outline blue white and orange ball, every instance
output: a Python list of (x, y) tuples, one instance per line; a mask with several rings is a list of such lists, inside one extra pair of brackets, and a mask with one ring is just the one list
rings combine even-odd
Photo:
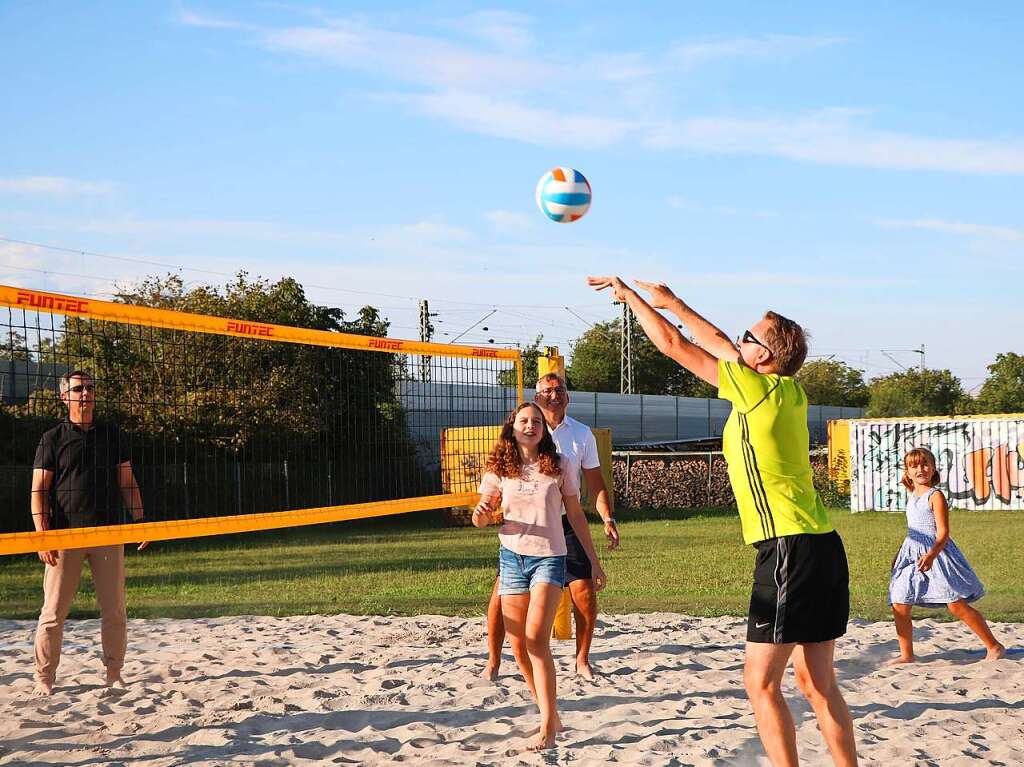
[(556, 167), (541, 177), (536, 188), (536, 199), (538, 207), (550, 220), (560, 223), (570, 223), (582, 217), (590, 207), (592, 196), (590, 184), (579, 170), (565, 167)]

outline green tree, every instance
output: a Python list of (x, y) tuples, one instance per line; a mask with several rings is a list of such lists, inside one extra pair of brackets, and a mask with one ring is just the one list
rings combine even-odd
[[(566, 374), (576, 390), (618, 393), (620, 389), (621, 353), (621, 321), (617, 319), (609, 322), (598, 323), (578, 338), (572, 347), (572, 360)], [(633, 356), (633, 388), (635, 393), (701, 397), (716, 396), (714, 388), (699, 379), (674, 361), (662, 354), (642, 332), (636, 332), (631, 341)]]
[(30, 352), (24, 336), (12, 329), (8, 329), (5, 337), (0, 342), (0, 359), (7, 360), (28, 361), (30, 358)]
[[(394, 410), (395, 355), (349, 351), (311, 345), (267, 342), (219, 335), (99, 323), (68, 316), (59, 356), (82, 361), (101, 382), (102, 405), (135, 432), (189, 439), (240, 449), (258, 437), (279, 444), (303, 442), (342, 423), (359, 424), (369, 412), (385, 417)], [(157, 308), (327, 331), (386, 336), (388, 325), (372, 307), (364, 307), (353, 321), (347, 321), (341, 309), (316, 305), (308, 301), (301, 285), (289, 277), (273, 283), (241, 273), (224, 289), (203, 285), (186, 290), (180, 277), (148, 278), (133, 290), (116, 294), (115, 301)]]
[(872, 379), (869, 385), (870, 398), (867, 414), (872, 417), (889, 417), (947, 415), (962, 412), (965, 408), (965, 395), (958, 378), (948, 370), (925, 370), (911, 369)]
[(572, 379), (574, 388), (585, 391), (618, 392), (620, 387), (620, 322), (616, 320), (611, 322), (600, 322), (587, 331), (572, 344), (572, 359), (566, 374)]
[[(538, 378), (538, 359), (544, 355), (544, 348), (542, 344), (543, 336), (539, 335), (520, 352), (523, 366), (523, 381), (526, 388), (532, 387)], [(500, 386), (513, 387), (517, 386), (517, 377), (515, 368), (498, 372), (498, 382)]]
[(980, 413), (1024, 413), (1024, 355), (1010, 352), (1003, 354), (997, 354), (995, 362), (988, 366), (989, 376), (982, 386), (975, 401), (975, 409)]
[(53, 363), (57, 362), (56, 356), (57, 354), (57, 347), (52, 336), (42, 335), (38, 340), (34, 353), (36, 360), (41, 363)]
[(830, 360), (815, 360), (805, 364), (796, 376), (806, 392), (809, 404), (850, 407), (864, 407), (869, 403), (870, 393), (861, 372), (840, 361)]

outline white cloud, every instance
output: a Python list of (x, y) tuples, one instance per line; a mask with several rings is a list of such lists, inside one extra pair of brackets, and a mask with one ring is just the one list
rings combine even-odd
[(110, 291), (102, 289), (113, 284), (109, 278), (96, 276), (92, 272), (95, 267), (94, 260), (81, 254), (65, 253), (27, 244), (0, 242), (0, 282), (10, 286), (46, 290), (81, 295), (109, 295)]
[(723, 215), (736, 216), (745, 216), (765, 219), (776, 218), (780, 215), (777, 211), (769, 209), (747, 209), (728, 206), (711, 206), (694, 203), (679, 196), (674, 195), (667, 197), (667, 204), (674, 209), (698, 212), (709, 212)]
[(890, 229), (907, 229), (928, 230), (949, 233), (957, 235), (1001, 240), (1015, 242), (1024, 242), (1024, 229), (1018, 229), (1009, 227), (985, 225), (954, 221), (947, 221), (935, 219), (886, 219), (876, 222), (880, 227)]
[[(408, 90), (387, 97), (422, 114), (448, 121), (455, 129), (546, 147), (600, 148), (637, 140), (650, 149), (691, 151), (706, 154), (768, 156), (824, 165), (934, 171), (987, 175), (1024, 175), (1024, 139), (978, 139), (923, 136), (875, 128), (864, 110), (836, 108), (791, 115), (743, 116), (664, 116), (667, 101), (661, 91), (687, 69), (710, 61), (739, 58), (781, 58), (840, 44), (843, 38), (823, 36), (770, 35), (683, 43), (659, 55), (642, 52), (598, 53), (581, 62), (559, 57), (558, 47), (530, 56), (521, 52), (533, 47), (529, 17), (491, 9), (452, 22), (485, 45), (478, 48), (435, 35), (389, 30), (360, 20), (323, 18), (312, 24), (263, 29), (257, 34), (264, 48), (277, 53), (299, 55), (380, 77)], [(184, 11), (183, 23), (211, 27), (245, 26)]]
[(381, 227), (362, 227), (343, 230), (326, 230), (295, 227), (271, 221), (219, 219), (144, 219), (126, 216), (117, 218), (61, 219), (61, 229), (103, 235), (154, 237), (173, 241), (192, 238), (259, 241), (309, 247), (335, 248), (372, 243), (385, 243), (410, 247), (470, 241), (473, 235), (466, 229), (431, 220)]
[(404, 82), (426, 85), (438, 88), (479, 88), (488, 91), (500, 86), (522, 86), (542, 81), (554, 74), (550, 66), (534, 58), (475, 51), (439, 38), (379, 29), (348, 21), (336, 21), (327, 26), (292, 27), (267, 31), (263, 38), (264, 46), (273, 51), (299, 54), (375, 74), (385, 74)]
[(484, 213), (484, 218), (490, 222), (499, 232), (508, 233), (516, 233), (528, 231), (534, 228), (534, 219), (522, 212), (505, 210), (492, 210)]
[(667, 58), (671, 63), (688, 68), (716, 60), (742, 58), (775, 58), (786, 57), (825, 47), (836, 45), (844, 42), (843, 38), (818, 36), (768, 35), (760, 37), (741, 37), (686, 43), (674, 46), (669, 52)]
[(452, 22), (451, 26), (471, 36), (495, 46), (500, 50), (522, 52), (529, 50), (534, 46), (535, 38), (530, 28), (533, 22), (530, 17), (524, 14), (501, 10), (487, 10), (474, 13), (464, 18)]
[(217, 29), (253, 29), (250, 25), (209, 15), (186, 9), (182, 9), (177, 15), (176, 20), (182, 25), (191, 27)]
[(800, 273), (768, 272), (745, 271), (743, 272), (709, 272), (690, 275), (686, 276), (686, 282), (693, 285), (734, 287), (739, 286), (755, 287), (759, 286), (844, 288), (849, 287), (882, 287), (905, 286), (911, 284), (910, 279), (857, 275), (853, 274), (847, 275), (839, 274), (819, 275)]
[(570, 147), (590, 149), (613, 145), (623, 140), (635, 127), (632, 123), (617, 118), (536, 108), (507, 99), (496, 98), (476, 92), (453, 90), (419, 95), (392, 97), (408, 104), (423, 114), (443, 119), (472, 132), (548, 147)]
[(661, 68), (646, 55), (641, 53), (610, 53), (595, 55), (588, 60), (584, 68), (588, 75), (595, 78), (611, 82), (630, 83), (651, 78), (660, 73)]
[(56, 196), (85, 195), (98, 195), (109, 194), (113, 189), (113, 185), (107, 182), (96, 182), (84, 181), (65, 177), (47, 176), (28, 176), (15, 178), (0, 178), (0, 191), (17, 193)]
[(941, 139), (877, 130), (857, 124), (850, 118), (857, 113), (850, 110), (826, 110), (788, 118), (745, 119), (708, 117), (686, 119), (661, 125), (646, 131), (645, 141), (650, 147), (662, 149), (683, 149), (721, 154), (740, 154), (779, 156), (812, 163), (911, 170), (927, 170), (994, 175), (1024, 175), (1024, 141), (994, 141)]

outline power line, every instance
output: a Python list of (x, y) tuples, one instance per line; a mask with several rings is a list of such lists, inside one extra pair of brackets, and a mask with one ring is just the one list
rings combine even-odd
[[(157, 261), (123, 256), (116, 256), (78, 248), (72, 248), (0, 236), (0, 242), (5, 242), (66, 253), (171, 269), (178, 271), (188, 271), (222, 277), (233, 278), (237, 274)], [(350, 289), (307, 283), (303, 283), (304, 288), (389, 298), (418, 302), (422, 297)], [(452, 304), (470, 307), (495, 307), (494, 303), (471, 302), (448, 299), (429, 299), (438, 304)], [(528, 305), (508, 304), (504, 308), (563, 310), (563, 306), (547, 305)], [(62, 274), (54, 271), (45, 270), (49, 273)], [(91, 279), (114, 279), (95, 277)], [(63, 275), (85, 277), (85, 275), (72, 275)], [(600, 304), (590, 304), (595, 307)]]
[(489, 317), (493, 315), (498, 309), (492, 309), (492, 310), (474, 323), (471, 326), (454, 338), (450, 340), (450, 343), (453, 343), (467, 334), (471, 330), (483, 322)]
[(583, 317), (568, 306), (565, 307), (565, 309), (572, 315), (589, 326), (590, 328), (594, 328), (595, 324), (590, 322)]

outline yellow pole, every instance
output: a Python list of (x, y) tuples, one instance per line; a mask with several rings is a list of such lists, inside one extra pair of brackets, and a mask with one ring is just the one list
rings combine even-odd
[(552, 638), (558, 640), (569, 640), (573, 638), (572, 629), (572, 615), (570, 595), (568, 588), (564, 588), (562, 593), (552, 630)]
[[(564, 589), (556, 614), (552, 632), (552, 638), (560, 640), (567, 640), (572, 639), (572, 616), (571, 603), (568, 589)], [(555, 373), (565, 379), (565, 372), (564, 359), (558, 352), (558, 347), (546, 347), (544, 356), (538, 357), (537, 363), (538, 377), (551, 373)]]
[[(564, 357), (559, 354), (558, 347), (545, 347), (545, 355), (537, 358), (538, 377), (551, 373), (555, 373), (565, 380), (565, 374)], [(531, 381), (530, 384), (535, 383)]]
[(524, 368), (522, 359), (521, 357), (516, 359), (515, 363), (516, 369), (516, 382), (517, 390), (516, 403), (522, 403), (524, 396)]

